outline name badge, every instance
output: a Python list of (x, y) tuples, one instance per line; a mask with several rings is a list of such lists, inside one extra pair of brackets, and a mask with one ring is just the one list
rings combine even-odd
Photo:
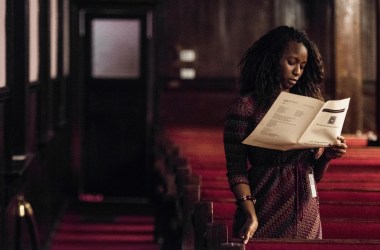
[(316, 185), (315, 181), (314, 176), (313, 174), (309, 174), (309, 179), (311, 191), (311, 194), (313, 198), (316, 197), (317, 197)]

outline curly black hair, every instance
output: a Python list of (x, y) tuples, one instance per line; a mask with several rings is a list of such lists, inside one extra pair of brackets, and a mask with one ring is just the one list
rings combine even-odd
[(264, 35), (258, 40), (246, 51), (239, 64), (240, 72), (240, 76), (238, 80), (241, 95), (252, 95), (259, 106), (265, 106), (276, 98), (281, 91), (281, 83), (280, 79), (281, 71), (279, 62), (286, 48), (289, 41), (293, 41), (304, 44), (308, 52), (308, 59), (303, 73), (297, 84), (290, 89), (290, 92), (293, 93), (316, 98), (323, 100), (324, 68), (321, 55), (316, 45), (309, 38), (306, 32), (298, 30), (292, 27), (285, 26), (281, 26), (273, 29)]

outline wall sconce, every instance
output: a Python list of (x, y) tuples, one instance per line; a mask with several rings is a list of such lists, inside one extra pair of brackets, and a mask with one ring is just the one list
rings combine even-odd
[(181, 49), (179, 52), (179, 62), (180, 60), (179, 69), (179, 73), (180, 79), (188, 80), (195, 79), (196, 75), (196, 71), (194, 65), (194, 63), (196, 59), (196, 52), (192, 49)]
[(182, 49), (184, 50), (180, 50), (179, 57), (181, 62), (194, 62), (196, 58), (196, 54), (194, 50), (188, 49)]
[(190, 79), (194, 79), (196, 76), (196, 72), (194, 68), (181, 68), (180, 71), (180, 77), (181, 79), (185, 79), (189, 80)]

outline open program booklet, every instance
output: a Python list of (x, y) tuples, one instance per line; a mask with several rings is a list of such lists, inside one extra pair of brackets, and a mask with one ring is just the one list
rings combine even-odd
[(285, 92), (282, 92), (278, 97), (268, 112), (254, 130), (242, 143), (244, 144), (266, 148), (281, 150), (322, 147), (327, 147), (331, 143), (335, 143), (337, 138), (341, 133), (344, 122), (349, 105), (350, 98), (339, 100), (332, 100), (324, 102), (314, 98), (302, 96)]

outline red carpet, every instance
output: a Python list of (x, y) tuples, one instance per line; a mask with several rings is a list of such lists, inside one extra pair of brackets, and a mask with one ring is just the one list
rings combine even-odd
[(91, 250), (129, 250), (160, 250), (159, 244), (155, 242), (154, 233), (154, 219), (150, 212), (145, 213), (143, 209), (136, 211), (136, 205), (125, 205), (94, 203), (92, 204), (79, 204), (71, 206), (61, 218), (54, 233), (50, 248), (52, 250)]

